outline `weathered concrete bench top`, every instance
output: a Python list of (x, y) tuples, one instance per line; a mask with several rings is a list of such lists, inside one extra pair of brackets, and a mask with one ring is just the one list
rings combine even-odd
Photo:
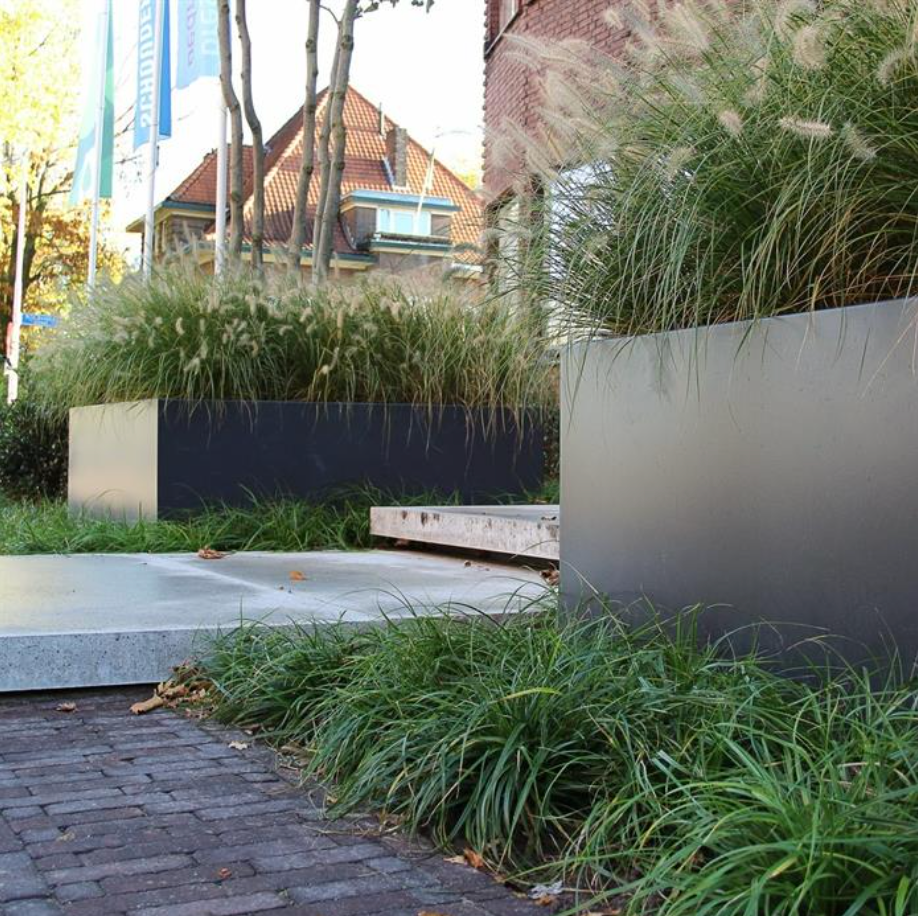
[(559, 560), (560, 507), (556, 505), (518, 505), (514, 506), (434, 506), (412, 507), (375, 507), (371, 509), (371, 533), (376, 536), (412, 542), (483, 551), (511, 556), (555, 561)]
[(243, 620), (264, 620), (274, 625), (338, 621), (364, 623), (408, 613), (407, 603), (420, 612), (453, 602), (499, 612), (541, 592), (538, 574), (518, 568), (408, 552), (374, 551), (361, 553), (324, 551), (305, 553), (241, 553), (206, 561), (191, 554), (0, 557), (0, 691), (147, 683), (166, 677), (171, 667), (190, 655), (201, 638)]

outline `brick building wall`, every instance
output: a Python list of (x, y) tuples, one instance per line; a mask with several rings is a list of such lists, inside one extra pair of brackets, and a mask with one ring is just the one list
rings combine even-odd
[(607, 53), (616, 53), (625, 41), (625, 33), (612, 31), (602, 16), (613, 0), (487, 0), (485, 30), (485, 157), (484, 188), (491, 201), (505, 195), (520, 170), (518, 164), (505, 161), (504, 155), (497, 155), (498, 138), (507, 120), (531, 131), (538, 127), (542, 100), (541, 80), (538, 73), (519, 58), (508, 36), (522, 35), (551, 40), (581, 39)]

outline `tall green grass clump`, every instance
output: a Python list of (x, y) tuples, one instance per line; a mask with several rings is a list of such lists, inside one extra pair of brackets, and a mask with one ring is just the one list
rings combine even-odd
[(525, 57), (547, 67), (545, 133), (536, 140), (508, 135), (505, 147), (542, 175), (547, 189), (543, 228), (532, 241), (532, 224), (505, 230), (522, 234), (539, 267), (521, 274), (529, 281), (541, 275), (549, 300), (562, 304), (576, 323), (626, 336), (906, 296), (914, 289), (918, 264), (918, 7), (910, 0), (680, 0), (676, 3), (615, 5), (606, 18), (608, 28), (628, 39), (625, 53), (613, 61), (579, 45), (521, 48)]
[[(64, 502), (46, 500), (3, 502), (0, 492), (0, 555), (107, 553), (134, 553), (195, 552), (204, 547), (225, 551), (294, 551), (369, 548), (372, 544), (369, 521), (370, 506), (390, 502), (393, 496), (370, 488), (331, 494), (322, 501), (311, 503), (289, 499), (266, 501), (253, 500), (245, 506), (205, 505), (186, 516), (167, 519), (129, 521), (71, 513)], [(402, 502), (430, 500), (430, 494), (413, 498), (399, 497)]]
[(551, 400), (548, 368), (536, 326), (526, 318), (494, 302), (483, 302), (454, 285), (408, 285), (391, 279), (319, 290), (281, 273), (264, 278), (242, 271), (215, 279), (188, 264), (157, 273), (149, 284), (135, 278), (97, 289), (91, 299), (76, 305), (62, 328), (34, 359), (34, 392), (48, 411), (60, 413), (71, 407), (148, 398), (178, 398), (196, 402), (220, 399), (400, 403), (433, 407), (450, 404), (473, 408), (540, 408)]
[(913, 684), (894, 677), (879, 683), (867, 673), (841, 670), (799, 682), (779, 675), (766, 659), (698, 642), (697, 609), (666, 625), (652, 616), (632, 625), (609, 613), (590, 620), (559, 616), (550, 595), (523, 614), (497, 618), (453, 607), (453, 616), (415, 617), (360, 631), (344, 627), (283, 633), (255, 624), (220, 637), (203, 665), (214, 685), (219, 718), (259, 726), (276, 742), (297, 742), (308, 752), (308, 773), (334, 782), (338, 809), (373, 809), (434, 835), (444, 846), (473, 846), (494, 866), (540, 879), (560, 877), (595, 903), (613, 897), (626, 913), (827, 916), (905, 916), (918, 909), (918, 695)]

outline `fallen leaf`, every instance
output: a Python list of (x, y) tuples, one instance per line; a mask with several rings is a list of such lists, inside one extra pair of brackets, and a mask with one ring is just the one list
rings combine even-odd
[(198, 550), (197, 555), (200, 559), (207, 560), (216, 560), (223, 559), (226, 555), (225, 553), (211, 548), (210, 546), (205, 546)]
[(163, 698), (157, 694), (147, 700), (135, 703), (130, 708), (131, 713), (138, 715), (144, 714), (165, 705)]
[(248, 749), (250, 745), (246, 742), (238, 741), (233, 741), (229, 742), (228, 746), (230, 749), (242, 751)]
[(291, 581), (306, 581), (307, 577), (302, 572), (297, 570), (294, 570), (289, 573), (289, 577)]
[(468, 864), (477, 869), (481, 869), (485, 867), (485, 862), (482, 856), (474, 850), (468, 847), (463, 850), (463, 856)]
[(551, 569), (549, 570), (542, 570), (541, 575), (546, 584), (550, 586), (557, 586), (560, 582), (560, 573), (558, 569)]
[(542, 906), (543, 907), (552, 905), (556, 902), (557, 898), (551, 895), (546, 894), (534, 899), (534, 903), (538, 906)]
[(156, 692), (165, 700), (172, 700), (184, 697), (189, 693), (187, 686), (182, 684), (168, 686), (164, 685)]
[(452, 864), (463, 865), (463, 866), (467, 864), (466, 859), (464, 855), (454, 855), (456, 856), (445, 857), (444, 861)]
[(77, 708), (76, 703), (72, 702), (62, 702), (56, 706), (56, 711), (67, 713), (74, 712)]
[(55, 842), (69, 842), (75, 840), (75, 835), (72, 831), (68, 831), (61, 834), (56, 838)]
[(223, 880), (227, 879), (231, 877), (233, 873), (230, 869), (226, 867), (221, 867), (217, 873), (218, 879)]

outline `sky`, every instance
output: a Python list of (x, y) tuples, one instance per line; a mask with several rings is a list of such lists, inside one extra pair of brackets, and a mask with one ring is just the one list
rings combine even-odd
[[(483, 42), (484, 0), (437, 0), (429, 13), (403, 0), (394, 8), (386, 3), (357, 22), (351, 83), (427, 147), (435, 146), (439, 157), (454, 168), (465, 171), (480, 166), (483, 111)], [(253, 94), (266, 139), (303, 104), (307, 0), (248, 0), (248, 17), (253, 49)], [(216, 144), (219, 88), (217, 80), (201, 80), (188, 89), (173, 93), (173, 136), (161, 143), (156, 182), (157, 201), (170, 192)], [(136, 88), (137, 19), (140, 0), (113, 0), (115, 52), (116, 112), (120, 124), (130, 126)], [(130, 129), (119, 143), (118, 159), (135, 156), (116, 171), (112, 226), (118, 243), (130, 244), (119, 230), (144, 213), (146, 149), (134, 154)], [(83, 0), (82, 58), (85, 69), (96, 50), (94, 24), (101, 0)], [(325, 12), (320, 30), (320, 87), (326, 83), (335, 41), (335, 23)], [(171, 0), (173, 67), (176, 55), (176, 0)], [(325, 0), (331, 8), (340, 7), (340, 0)]]

